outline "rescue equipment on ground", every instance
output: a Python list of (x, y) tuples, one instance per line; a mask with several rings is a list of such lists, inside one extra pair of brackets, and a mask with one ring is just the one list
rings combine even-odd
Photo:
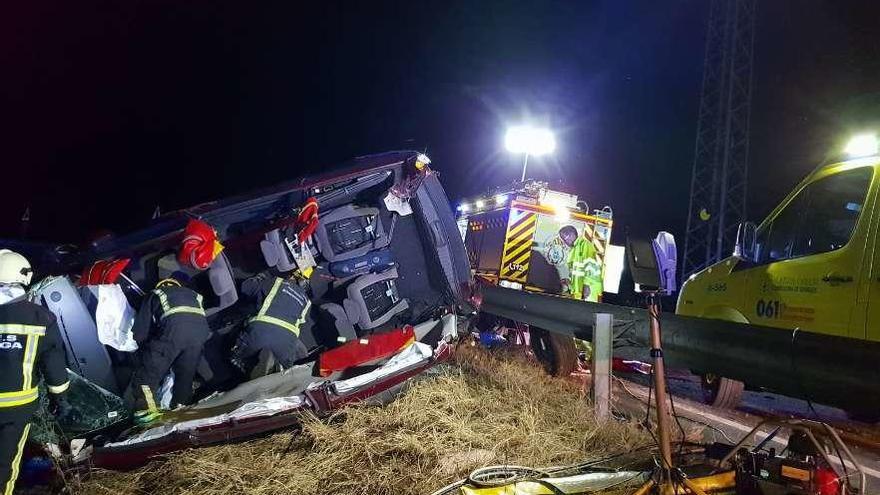
[[(707, 445), (687, 444), (688, 452), (680, 456), (690, 460), (673, 469), (677, 482), (663, 485), (658, 479), (659, 464), (652, 468), (615, 469), (614, 465), (637, 466), (645, 463), (625, 458), (653, 448), (650, 444), (627, 453), (614, 454), (604, 459), (594, 459), (568, 466), (539, 468), (511, 465), (488, 466), (474, 470), (468, 477), (436, 491), (431, 495), (566, 495), (613, 492), (637, 495), (684, 493), (703, 495), (711, 493), (733, 495), (854, 495), (866, 493), (864, 472), (834, 429), (824, 423), (805, 420), (764, 420), (735, 445), (715, 442)], [(786, 444), (775, 438), (786, 429), (792, 432)], [(760, 441), (752, 436), (770, 429)], [(779, 450), (767, 446), (772, 443), (785, 447)], [(752, 439), (758, 443), (752, 448)]]
[(218, 239), (216, 231), (208, 224), (202, 220), (194, 219), (190, 219), (184, 230), (184, 235), (177, 258), (179, 263), (185, 266), (189, 266), (198, 270), (206, 270), (217, 256), (221, 253), (224, 248)]
[[(797, 419), (779, 420), (767, 419), (758, 424), (734, 446), (724, 445), (719, 449), (715, 443), (712, 447), (728, 453), (718, 462), (719, 466), (732, 465), (735, 470), (735, 486), (737, 495), (768, 495), (783, 494), (823, 495), (864, 494), (866, 489), (866, 476), (852, 453), (833, 428), (825, 423)], [(786, 431), (790, 433), (783, 449), (767, 448), (771, 443), (781, 444), (776, 438)], [(771, 429), (769, 433), (764, 433), (765, 429)], [(751, 448), (753, 441), (758, 444)]]

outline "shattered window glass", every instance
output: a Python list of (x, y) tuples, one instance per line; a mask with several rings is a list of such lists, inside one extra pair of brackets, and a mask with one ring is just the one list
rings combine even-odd
[(68, 375), (71, 383), (67, 395), (67, 399), (73, 409), (77, 411), (79, 417), (76, 423), (60, 425), (49, 412), (49, 396), (44, 384), (40, 384), (40, 403), (33, 419), (29, 440), (39, 443), (57, 443), (64, 438), (71, 439), (84, 436), (88, 434), (108, 427), (126, 419), (129, 415), (122, 398), (101, 388), (76, 374), (68, 371)]

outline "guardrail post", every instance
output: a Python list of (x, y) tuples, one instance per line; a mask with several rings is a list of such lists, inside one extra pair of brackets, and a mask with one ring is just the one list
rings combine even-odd
[(598, 421), (605, 421), (611, 416), (611, 378), (612, 356), (612, 341), (613, 315), (599, 312), (595, 317), (592, 346), (593, 350), (591, 374), (592, 382), (592, 393), (594, 404), (594, 412)]

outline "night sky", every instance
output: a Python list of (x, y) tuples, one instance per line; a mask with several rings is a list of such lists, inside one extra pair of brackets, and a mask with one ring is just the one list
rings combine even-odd
[[(258, 2), (16, 2), (0, 15), (0, 158), (4, 174), (0, 237), (18, 237), (22, 210), (31, 206), (31, 238), (80, 242), (102, 228), (121, 232), (146, 224), (157, 204), (166, 212), (320, 170), (353, 156), (393, 149), (427, 149), (452, 199), (468, 196), (519, 177), (519, 159), (502, 151), (504, 127), (528, 120), (557, 130), (559, 149), (552, 157), (531, 160), (530, 176), (563, 184), (595, 207), (611, 204), (618, 225), (640, 233), (670, 229), (683, 243), (703, 60), (708, 1), (622, 1), (593, 2), (444, 1), (440, 2)], [(880, 83), (880, 43), (877, 2), (759, 1), (755, 53), (749, 217), (758, 220), (858, 124)]]

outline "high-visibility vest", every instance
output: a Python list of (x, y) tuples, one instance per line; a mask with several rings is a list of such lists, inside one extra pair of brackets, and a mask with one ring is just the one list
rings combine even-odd
[(580, 298), (582, 295), (584, 286), (589, 285), (591, 289), (590, 299), (595, 301), (602, 288), (602, 268), (596, 256), (596, 248), (589, 240), (580, 235), (575, 242), (573, 248), (569, 254), (570, 284), (570, 291), (573, 296)]
[(0, 357), (2, 368), (0, 375), (0, 409), (21, 406), (34, 402), (38, 396), (38, 380), (36, 366), (40, 367), (49, 392), (55, 394), (63, 393), (68, 389), (69, 383), (65, 366), (66, 360), (62, 341), (53, 316), (46, 309), (25, 301), (8, 303), (0, 306)]
[(298, 337), (302, 326), (306, 319), (311, 306), (310, 300), (300, 288), (288, 280), (276, 276), (272, 287), (256, 315), (249, 320), (250, 323), (265, 323), (286, 329)]
[(162, 312), (159, 317), (161, 321), (169, 316), (177, 314), (193, 314), (201, 316), (206, 316), (203, 306), (203, 299), (201, 295), (189, 289), (182, 289), (172, 287), (168, 288), (156, 288), (153, 292), (157, 297), (160, 303)]
[(21, 365), (22, 371), (22, 386), (20, 390), (9, 391), (0, 393), (0, 407), (12, 407), (26, 404), (34, 401), (38, 395), (38, 389), (33, 383), (33, 371), (37, 353), (39, 338), (45, 336), (46, 327), (42, 326), (18, 324), (2, 324), (0, 328), (0, 334), (12, 335), (25, 337), (25, 342), (23, 346), (23, 357)]

